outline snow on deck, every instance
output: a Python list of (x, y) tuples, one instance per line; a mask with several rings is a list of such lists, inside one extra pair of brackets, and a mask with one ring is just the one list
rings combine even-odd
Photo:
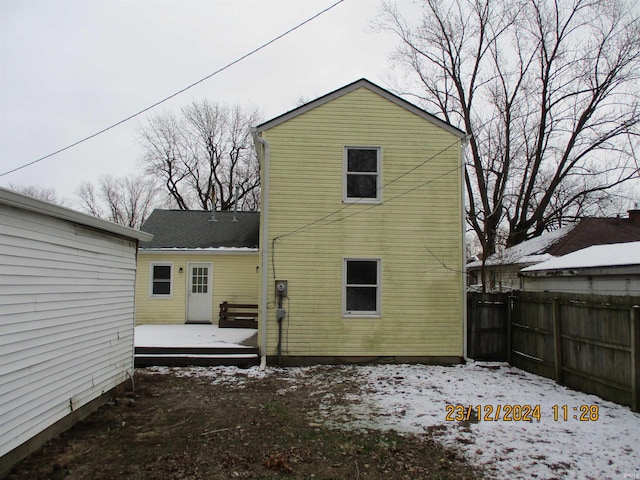
[(209, 325), (141, 325), (135, 327), (134, 342), (135, 347), (185, 347), (190, 348), (194, 347), (223, 348), (231, 345), (239, 346), (257, 333), (256, 329), (225, 328), (221, 329), (216, 326), (208, 324)]

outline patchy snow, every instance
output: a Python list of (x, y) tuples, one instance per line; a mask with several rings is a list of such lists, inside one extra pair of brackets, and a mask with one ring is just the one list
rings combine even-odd
[(257, 330), (253, 329), (227, 328), (219, 328), (213, 325), (141, 325), (135, 327), (134, 340), (135, 347), (203, 347), (222, 348), (227, 347), (231, 344), (238, 346), (256, 334)]
[[(530, 374), (502, 363), (472, 363), (450, 367), (415, 365), (346, 366), (337, 368), (317, 367), (260, 370), (256, 367), (241, 371), (233, 367), (191, 368), (175, 368), (157, 367), (151, 371), (188, 376), (209, 377), (213, 383), (233, 384), (241, 388), (254, 379), (272, 375), (288, 380), (288, 389), (303, 388), (313, 394), (324, 386), (341, 382), (355, 382), (360, 385), (362, 394), (333, 405), (329, 394), (326, 399), (326, 407), (318, 414), (324, 423), (339, 428), (361, 428), (419, 433), (431, 432), (445, 444), (459, 449), (472, 463), (483, 465), (491, 476), (498, 479), (552, 479), (563, 478), (596, 479), (621, 478), (640, 479), (640, 414), (631, 412), (629, 408), (560, 386), (550, 380)], [(540, 420), (524, 421), (505, 421), (504, 410), (505, 406), (539, 406)], [(482, 419), (467, 421), (446, 421), (447, 405), (462, 405), (465, 417), (469, 405), (475, 413), (480, 406)], [(588, 421), (579, 421), (583, 404), (586, 408)], [(493, 421), (483, 418), (491, 407)], [(563, 420), (563, 405), (567, 405), (567, 421)], [(554, 419), (554, 406), (558, 407), (556, 413), (559, 418)], [(496, 418), (498, 404), (502, 413)]]
[[(483, 464), (497, 478), (582, 478), (586, 479), (621, 478), (640, 478), (640, 414), (631, 412), (629, 408), (560, 386), (552, 381), (503, 364), (470, 363), (464, 366), (446, 367), (424, 366), (383, 366), (361, 367), (357, 373), (365, 377), (369, 393), (364, 400), (365, 412), (362, 424), (377, 428), (411, 432), (433, 431), (445, 444), (458, 447), (475, 463)], [(495, 421), (498, 405), (504, 410), (504, 406), (540, 406), (540, 421), (505, 421), (503, 414)], [(447, 405), (463, 405), (465, 417), (469, 405), (476, 412), (479, 405), (483, 417), (491, 408), (493, 421), (461, 422), (445, 420)], [(582, 405), (597, 407), (597, 420), (579, 421)], [(563, 404), (568, 407), (568, 420), (564, 421)], [(558, 420), (554, 419), (554, 406), (558, 406)]]
[[(495, 265), (522, 264), (545, 261), (554, 258), (554, 257), (544, 252), (551, 247), (567, 235), (577, 224), (573, 223), (565, 226), (557, 230), (545, 233), (539, 236), (523, 242), (519, 244), (496, 253), (487, 258), (486, 265), (489, 266)], [(467, 264), (467, 268), (476, 268), (482, 266), (482, 261), (478, 260)]]
[(526, 272), (545, 270), (553, 270), (577, 268), (582, 268), (633, 265), (640, 265), (640, 242), (628, 242), (615, 244), (597, 245), (591, 246), (559, 257), (553, 258), (540, 264), (525, 268), (521, 271)]

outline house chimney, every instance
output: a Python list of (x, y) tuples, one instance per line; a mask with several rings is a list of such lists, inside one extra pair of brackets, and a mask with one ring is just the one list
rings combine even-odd
[(636, 201), (635, 207), (634, 209), (628, 210), (629, 223), (636, 224), (640, 225), (640, 206)]
[(209, 221), (216, 222), (217, 220), (215, 217), (215, 188), (212, 182), (210, 185), (211, 209), (211, 216), (209, 220)]
[(236, 214), (237, 214), (238, 201), (239, 193), (239, 187), (240, 186), (236, 185), (235, 190), (235, 197), (234, 210), (233, 217), (232, 221), (238, 221), (237, 218)]

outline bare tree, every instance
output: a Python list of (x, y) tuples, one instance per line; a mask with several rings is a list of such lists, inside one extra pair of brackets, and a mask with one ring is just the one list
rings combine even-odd
[(58, 196), (58, 195), (54, 188), (49, 188), (32, 185), (19, 185), (9, 184), (10, 189), (22, 194), (28, 196), (51, 203), (63, 206), (66, 206), (67, 200)]
[(259, 206), (259, 190), (260, 184), (259, 165), (252, 141), (250, 127), (258, 122), (258, 111), (244, 109), (236, 105), (229, 107), (205, 100), (193, 103), (182, 109), (179, 117), (170, 113), (152, 117), (139, 133), (144, 152), (143, 161), (147, 174), (160, 180), (179, 209), (187, 210), (192, 208), (229, 210), (235, 207), (235, 189), (238, 188), (238, 207), (243, 210), (257, 210)]
[(131, 178), (106, 175), (99, 178), (97, 186), (89, 182), (82, 183), (76, 192), (80, 201), (80, 208), (93, 215), (126, 226), (139, 229), (144, 221), (155, 207), (160, 206), (160, 191), (152, 179), (140, 176)]
[(506, 246), (515, 245), (571, 218), (591, 212), (607, 199), (611, 189), (638, 177), (638, 145), (640, 117), (638, 94), (640, 71), (640, 23), (634, 6), (625, 4), (623, 0), (573, 0), (566, 2), (546, 0), (424, 0), (422, 20), (410, 25), (391, 4), (385, 4), (380, 26), (396, 33), (402, 43), (392, 60), (408, 72), (406, 94), (415, 96), (430, 110), (437, 112), (446, 120), (472, 134), (465, 173), (465, 182), (468, 196), (467, 221), (480, 240), (485, 258), (497, 250), (500, 227), (507, 230)]
[(79, 199), (80, 207), (83, 210), (87, 213), (96, 217), (103, 218), (104, 216), (104, 207), (101, 203), (99, 195), (94, 184), (88, 181), (80, 184), (76, 191), (76, 194)]

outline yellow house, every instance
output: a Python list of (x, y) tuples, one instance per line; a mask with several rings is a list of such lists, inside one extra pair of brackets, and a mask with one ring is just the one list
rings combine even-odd
[(154, 238), (148, 242), (141, 242), (138, 253), (135, 300), (136, 304), (136, 325), (153, 324), (218, 323), (219, 305), (224, 302), (239, 304), (257, 304), (260, 278), (258, 271), (259, 259), (258, 246), (259, 212), (229, 212), (155, 210), (142, 226), (142, 230), (153, 234)]
[(385, 359), (393, 361), (452, 363), (462, 360), (464, 339), (463, 178), (462, 145), (466, 134), (363, 78), (254, 128), (254, 138), (261, 161), (262, 205), (260, 224), (260, 274), (259, 345), (263, 361), (288, 364)]

